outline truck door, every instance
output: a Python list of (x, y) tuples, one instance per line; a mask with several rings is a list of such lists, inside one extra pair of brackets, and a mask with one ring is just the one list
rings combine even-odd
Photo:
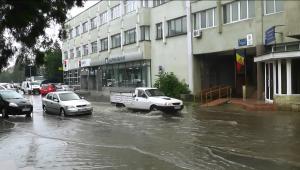
[(137, 96), (135, 98), (134, 103), (134, 107), (138, 109), (148, 110), (149, 109), (147, 96), (144, 91), (145, 90), (138, 90), (137, 92)]

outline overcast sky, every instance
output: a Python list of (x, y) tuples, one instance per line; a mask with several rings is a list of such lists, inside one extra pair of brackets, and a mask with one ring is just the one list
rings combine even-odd
[[(68, 13), (69, 14), (67, 14), (69, 18), (73, 17), (77, 15), (88, 8), (100, 1), (101, 0), (89, 0), (84, 3), (84, 7), (79, 7), (81, 8), (76, 7), (72, 8)], [(60, 41), (58, 42), (62, 42), (58, 39), (59, 29), (60, 29), (60, 25), (56, 24), (52, 24), (51, 27), (46, 29), (46, 33), (51, 37), (54, 39)]]
[(84, 7), (81, 8), (75, 7), (70, 10), (69, 13), (72, 17), (76, 16), (76, 15), (85, 10), (91, 6), (95, 4), (101, 0), (88, 0), (84, 3)]
[[(101, 0), (88, 0), (84, 3), (84, 7), (79, 8), (77, 7), (72, 8), (68, 13), (69, 18), (70, 17), (73, 17), (77, 15), (88, 8), (100, 1)], [(61, 44), (61, 42), (58, 37), (60, 26), (60, 25), (52, 23), (50, 28), (46, 28), (46, 34), (54, 39), (59, 41)], [(9, 60), (9, 66), (7, 67), (10, 67), (14, 66), (16, 58), (15, 56), (10, 59)], [(15, 46), (18, 48), (20, 48), (20, 44), (18, 43), (14, 43), (14, 47)]]

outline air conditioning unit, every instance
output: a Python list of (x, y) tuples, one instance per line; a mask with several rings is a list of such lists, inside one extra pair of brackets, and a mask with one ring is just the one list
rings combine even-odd
[(193, 37), (196, 38), (201, 38), (202, 36), (202, 31), (200, 30), (194, 30), (193, 33)]

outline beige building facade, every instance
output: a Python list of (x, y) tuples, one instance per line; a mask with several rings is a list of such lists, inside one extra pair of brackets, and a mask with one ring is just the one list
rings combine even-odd
[[(234, 95), (240, 96), (243, 84), (248, 86), (248, 97), (254, 96), (267, 99), (267, 83), (265, 71), (269, 61), (259, 58), (274, 49), (275, 44), (297, 43), (300, 30), (297, 20), (300, 16), (299, 11), (299, 2), (295, 1), (264, 0), (258, 1), (253, 0), (177, 1), (157, 0), (127, 1), (122, 0), (118, 1), (101, 1), (77, 16), (69, 20), (65, 24), (70, 36), (63, 44), (63, 56), (65, 80), (67, 84), (79, 84), (83, 89), (94, 90), (100, 90), (104, 87), (123, 87), (152, 86), (159, 72), (172, 72), (181, 80), (185, 81), (189, 86), (192, 93), (196, 94), (203, 89), (220, 85), (230, 85), (233, 89)], [(244, 65), (241, 70), (237, 70), (237, 55), (242, 56)], [(269, 34), (274, 27), (274, 33)]]

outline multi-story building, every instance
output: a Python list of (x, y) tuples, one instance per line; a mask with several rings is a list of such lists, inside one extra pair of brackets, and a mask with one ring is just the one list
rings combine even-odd
[[(282, 59), (274, 60), (270, 55), (276, 52), (274, 44), (283, 44), (285, 51), (291, 49), (283, 43), (292, 43), (294, 48), (297, 44), (300, 28), (297, 21), (300, 17), (300, 1), (266, 0), (257, 1), (253, 0), (221, 0), (211, 1), (191, 0), (183, 1), (151, 0), (131, 1), (121, 0), (119, 1), (101, 1), (72, 19), (68, 20), (65, 24), (69, 31), (69, 38), (63, 44), (64, 57), (63, 55), (65, 82), (72, 84), (80, 84), (82, 89), (99, 90), (106, 86), (119, 87), (151, 86), (154, 82), (158, 73), (162, 71), (172, 72), (180, 79), (187, 83), (194, 94), (203, 89), (218, 85), (230, 85), (237, 96), (241, 94), (242, 85), (246, 84), (251, 94), (257, 92), (257, 97), (261, 96), (268, 100), (273, 101), (273, 94), (283, 94), (277, 87), (287, 88), (286, 94), (299, 93), (300, 83), (293, 78), (299, 73), (297, 54), (295, 53), (292, 60), (287, 60), (281, 55)], [(279, 78), (268, 78), (278, 75), (280, 69), (282, 74), (289, 73), (284, 83), (285, 77), (281, 78), (282, 83), (278, 83)], [(267, 58), (263, 56), (269, 49), (273, 49)]]

